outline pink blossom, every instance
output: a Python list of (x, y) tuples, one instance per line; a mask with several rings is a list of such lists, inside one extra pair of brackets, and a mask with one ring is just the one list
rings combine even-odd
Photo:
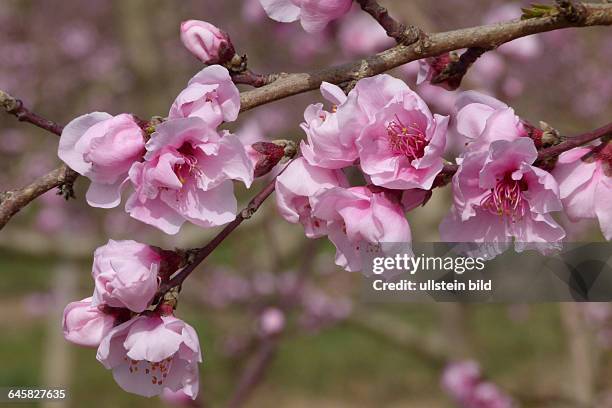
[(180, 30), (180, 34), (181, 40), (186, 48), (201, 61), (205, 63), (220, 63), (225, 62), (230, 59), (235, 53), (231, 42), (227, 34), (208, 22), (196, 20), (189, 20), (181, 23)]
[(210, 127), (216, 127), (222, 123), (236, 120), (240, 109), (240, 98), (239, 91), (232, 81), (227, 69), (219, 65), (213, 65), (203, 69), (190, 80), (187, 87), (177, 97), (171, 107), (168, 118), (171, 119), (193, 117), (202, 118)]
[(309, 164), (332, 169), (338, 169), (351, 166), (358, 157), (357, 146), (355, 145), (356, 133), (351, 131), (344, 131), (339, 125), (337, 110), (343, 109), (342, 104), (348, 99), (343, 91), (335, 85), (323, 81), (320, 88), (324, 98), (333, 103), (332, 112), (325, 111), (321, 103), (310, 105), (306, 108), (304, 115), (305, 122), (300, 125), (307, 135), (307, 142), (302, 141), (300, 148), (302, 154)]
[(94, 256), (92, 273), (95, 283), (95, 288), (93, 299), (93, 306), (104, 304), (114, 307), (124, 307), (136, 312), (142, 312), (148, 307), (158, 288), (158, 274), (162, 260), (161, 254), (150, 246), (133, 241), (118, 241), (110, 240), (107, 244), (96, 249)]
[(311, 33), (323, 30), (327, 25), (331, 21), (341, 17), (351, 9), (352, 4), (352, 0), (260, 0), (260, 2), (270, 18), (280, 22), (292, 22), (299, 19), (304, 30)]
[(198, 363), (202, 361), (198, 336), (193, 328), (181, 320), (173, 316), (160, 316), (151, 314), (137, 316), (111, 330), (101, 342), (97, 352), (97, 358), (107, 369), (111, 369), (115, 380), (121, 388), (128, 392), (147, 397), (161, 394), (165, 388), (175, 391), (181, 390), (194, 400), (197, 396), (199, 385)]
[(129, 173), (130, 179), (135, 188), (135, 193), (128, 199), (126, 210), (131, 216), (141, 221), (154, 226), (169, 234), (176, 234), (186, 220), (202, 227), (212, 227), (225, 224), (233, 220), (237, 210), (237, 203), (233, 191), (233, 180), (241, 180), (248, 188), (253, 180), (253, 167), (241, 142), (233, 135), (226, 131), (220, 134), (200, 118), (184, 118), (167, 121), (157, 127), (156, 131), (146, 145), (145, 162), (135, 163)]
[[(511, 57), (523, 60), (527, 60), (532, 59), (542, 53), (542, 47), (539, 37), (531, 35), (519, 38), (503, 44), (498, 47), (498, 51)], [(521, 3), (516, 3), (507, 3), (497, 6), (484, 16), (484, 24), (492, 24), (507, 21), (521, 17)]]
[[(544, 253), (559, 247), (559, 242), (565, 237), (565, 233), (549, 213), (562, 210), (557, 183), (551, 174), (533, 165), (538, 154), (533, 141), (526, 137), (517, 137), (513, 140), (496, 140), (491, 142), (488, 151), (469, 151), (463, 157), (458, 170), (453, 179), (453, 206), (450, 213), (440, 224), (440, 233), (443, 240), (449, 242), (479, 242), (488, 244), (481, 248), (489, 252), (481, 255), (489, 258), (505, 250), (514, 237), (516, 240), (515, 247), (518, 252), (528, 249), (537, 249)], [(495, 129), (491, 129), (493, 134), (497, 133)], [(504, 128), (498, 133), (503, 134)]]
[[(372, 111), (373, 117), (369, 125), (364, 128), (356, 142), (358, 149), (361, 167), (364, 173), (369, 175), (373, 184), (387, 188), (400, 189), (420, 188), (427, 189), (431, 187), (436, 176), (443, 168), (442, 154), (445, 148), (448, 117), (432, 114), (423, 100), (405, 85), (397, 90), (398, 94), (391, 102)], [(370, 92), (380, 93), (380, 90), (370, 89)]]
[(59, 142), (58, 155), (70, 168), (90, 179), (91, 183), (86, 195), (86, 199), (90, 205), (96, 207), (109, 208), (117, 206), (121, 199), (121, 189), (127, 178), (128, 171), (133, 163), (141, 159), (144, 152), (144, 133), (130, 114), (121, 114), (114, 117), (107, 113), (95, 112), (78, 117), (73, 120), (64, 128)]
[(602, 233), (607, 240), (612, 240), (612, 188), (612, 143), (606, 142), (597, 146), (575, 148), (560, 155), (557, 163), (552, 173), (559, 184), (560, 194), (566, 213), (572, 222), (582, 219), (598, 219)]
[(527, 131), (522, 120), (516, 115), (513, 109), (502, 102), (490, 96), (474, 91), (460, 93), (455, 102), (456, 111), (454, 131), (467, 140), (467, 149), (473, 152), (478, 151), (486, 151), (493, 140), (514, 140), (519, 137), (528, 135)]
[(360, 248), (364, 245), (386, 243), (407, 243), (411, 241), (411, 232), (402, 208), (399, 202), (394, 202), (383, 192), (375, 193), (369, 187), (353, 187), (349, 188), (335, 187), (317, 193), (311, 200), (312, 204), (312, 215), (317, 219), (327, 223), (327, 235), (336, 247), (336, 264), (344, 268), (348, 271), (358, 271), (362, 269)]
[(65, 339), (75, 344), (88, 347), (97, 347), (103, 338), (113, 327), (115, 323), (115, 317), (102, 311), (100, 308), (92, 305), (92, 298), (88, 297), (80, 301), (69, 303), (64, 310), (62, 321), (63, 331)]
[(292, 223), (301, 223), (304, 227), (306, 236), (310, 238), (320, 237), (326, 234), (326, 223), (312, 216), (311, 198), (319, 191), (340, 186), (347, 186), (348, 182), (342, 171), (326, 169), (310, 165), (304, 158), (298, 158), (291, 163), (284, 172), (279, 175), (276, 180), (276, 198), (278, 210), (283, 218)]
[(442, 374), (441, 383), (443, 389), (447, 392), (455, 399), (459, 401), (464, 401), (468, 399), (477, 385), (480, 381), (481, 375), (480, 368), (476, 362), (472, 361), (462, 361), (452, 363), (446, 366)]
[(195, 407), (199, 406), (192, 398), (187, 395), (181, 390), (173, 391), (168, 388), (164, 388), (161, 394), (161, 399), (166, 403), (170, 405), (175, 406)]
[(271, 307), (264, 310), (260, 317), (260, 321), (259, 322), (261, 333), (266, 336), (275, 335), (281, 332), (285, 325), (285, 316), (283, 312), (277, 308)]

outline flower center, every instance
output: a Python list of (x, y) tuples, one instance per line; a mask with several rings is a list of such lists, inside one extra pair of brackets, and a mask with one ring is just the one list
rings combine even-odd
[(503, 218), (506, 217), (510, 218), (513, 222), (523, 217), (526, 213), (528, 209), (528, 204), (522, 193), (529, 188), (524, 180), (513, 180), (510, 173), (507, 173), (502, 179), (498, 179), (496, 186), (491, 189), (490, 193), (481, 200), (480, 205), (484, 209)]
[(185, 184), (189, 177), (200, 172), (200, 169), (197, 167), (198, 161), (193, 148), (190, 144), (184, 144), (178, 151), (182, 156), (185, 163), (175, 164), (174, 171), (177, 176), (183, 185)]
[(159, 362), (151, 362), (144, 360), (135, 360), (129, 359), (127, 356), (123, 359), (128, 363), (128, 367), (130, 374), (137, 374), (143, 370), (145, 375), (150, 377), (152, 385), (162, 385), (167, 376), (171, 366), (172, 357), (169, 357)]
[(395, 154), (406, 156), (410, 161), (423, 157), (425, 149), (425, 147), (429, 144), (423, 132), (421, 131), (416, 123), (406, 126), (395, 114), (395, 119), (388, 123), (386, 128), (389, 142), (389, 146)]

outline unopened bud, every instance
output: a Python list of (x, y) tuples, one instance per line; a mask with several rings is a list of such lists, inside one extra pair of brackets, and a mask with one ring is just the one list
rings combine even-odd
[(195, 20), (189, 20), (181, 23), (181, 39), (186, 48), (201, 61), (207, 64), (222, 64), (230, 61), (236, 53), (228, 34), (211, 24), (203, 21)]

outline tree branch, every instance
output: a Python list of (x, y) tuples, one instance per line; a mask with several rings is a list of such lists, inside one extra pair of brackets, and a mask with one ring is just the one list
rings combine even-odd
[(428, 35), (408, 46), (400, 45), (365, 59), (308, 73), (287, 74), (264, 87), (241, 93), (241, 110), (246, 111), (263, 104), (312, 90), (317, 89), (323, 81), (338, 84), (378, 74), (412, 61), (441, 54), (446, 52), (469, 47), (492, 48), (521, 37), (544, 32), (571, 27), (581, 27), (612, 24), (612, 4), (594, 4), (588, 3), (582, 5), (581, 18), (576, 21), (570, 21), (562, 15), (547, 16), (456, 30)]
[(78, 175), (72, 170), (63, 164), (47, 174), (40, 177), (29, 185), (20, 189), (6, 192), (0, 193), (0, 231), (13, 216), (32, 201), (46, 192), (56, 187), (60, 187), (66, 185), (70, 187)]
[(16, 116), (18, 120), (30, 123), (59, 136), (62, 134), (63, 126), (42, 117), (24, 107), (22, 101), (1, 90), (0, 91), (0, 104), (6, 111), (8, 113)]
[[(240, 212), (232, 222), (227, 225), (206, 245), (196, 250), (189, 262), (187, 266), (167, 282), (161, 284), (157, 294), (156, 298), (160, 299), (167, 292), (174, 287), (180, 286), (183, 282), (195, 269), (202, 262), (244, 221), (250, 218), (259, 208), (267, 198), (271, 195), (275, 188), (276, 179), (277, 175), (274, 179), (267, 184), (257, 195), (253, 197), (245, 209)], [(282, 170), (286, 169), (289, 164)]]
[(565, 138), (566, 141), (557, 145), (541, 150), (538, 155), (538, 161), (542, 161), (559, 155), (566, 151), (589, 143), (603, 137), (612, 135), (612, 122), (606, 125), (592, 131), (575, 136)]

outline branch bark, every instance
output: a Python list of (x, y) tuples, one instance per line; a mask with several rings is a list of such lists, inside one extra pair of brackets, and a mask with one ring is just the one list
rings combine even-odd
[(404, 24), (399, 22), (390, 16), (386, 8), (382, 6), (375, 0), (356, 0), (363, 10), (372, 16), (383, 28), (388, 36), (393, 38), (400, 44), (409, 45), (419, 40), (424, 34), (421, 30), (414, 26), (407, 26)]
[(48, 191), (56, 187), (60, 187), (64, 185), (72, 185), (78, 174), (63, 164), (47, 174), (40, 177), (29, 185), (16, 190), (0, 193), (0, 230), (4, 227), (9, 220), (18, 212), (36, 198)]
[(246, 111), (267, 103), (312, 90), (317, 89), (323, 81), (338, 84), (378, 74), (415, 60), (438, 55), (448, 51), (474, 47), (485, 48), (493, 48), (505, 43), (524, 36), (571, 27), (581, 27), (603, 25), (612, 25), (612, 4), (594, 4), (583, 4), (582, 18), (572, 22), (562, 15), (541, 17), (462, 29), (427, 35), (410, 45), (399, 45), (365, 59), (308, 73), (297, 73), (284, 75), (268, 85), (241, 94), (241, 111)]
[(16, 116), (18, 120), (30, 123), (54, 134), (60, 136), (62, 132), (63, 126), (42, 117), (24, 107), (22, 101), (1, 90), (0, 91), (0, 104), (6, 111), (8, 113)]

